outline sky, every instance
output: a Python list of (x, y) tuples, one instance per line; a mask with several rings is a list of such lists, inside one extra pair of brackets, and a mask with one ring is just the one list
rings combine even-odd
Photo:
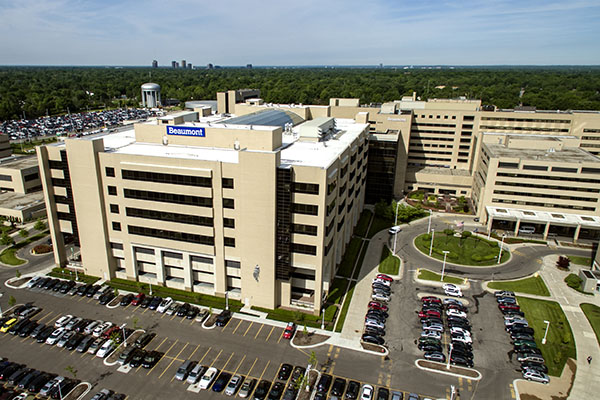
[(161, 67), (183, 59), (195, 65), (213, 64), (227, 66), (252, 64), (256, 65), (461, 65), (600, 65), (600, 0), (453, 0), (302, 0), (291, 2), (287, 0), (159, 0), (0, 0), (0, 65), (149, 65), (156, 59)]

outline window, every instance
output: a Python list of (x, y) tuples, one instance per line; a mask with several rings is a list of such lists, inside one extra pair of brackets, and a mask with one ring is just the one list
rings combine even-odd
[(597, 168), (583, 167), (581, 171), (583, 173), (600, 174), (600, 168)]
[(126, 199), (127, 198), (168, 203), (205, 207), (212, 207), (212, 198), (208, 198), (195, 196), (185, 195), (170, 193), (148, 191), (128, 189), (125, 189), (124, 191)]
[(552, 167), (552, 172), (559, 172), (572, 173), (576, 173), (578, 172), (577, 168), (559, 167), (555, 167)]
[(319, 185), (310, 183), (294, 182), (293, 185), (293, 192), (298, 193), (310, 194), (317, 195), (319, 194)]
[(327, 226), (326, 231), (326, 236), (330, 236), (329, 235), (333, 229), (335, 225), (335, 218), (332, 218), (332, 219), (329, 225)]
[(183, 255), (180, 253), (167, 251), (163, 251), (163, 257), (165, 257), (177, 259), (181, 260), (183, 259)]
[(116, 204), (110, 204), (110, 212), (115, 214), (119, 214), (119, 206)]
[(222, 178), (222, 187), (226, 189), (234, 189), (234, 180), (231, 178)]
[(499, 168), (518, 168), (518, 163), (517, 163), (499, 162), (498, 165)]
[(12, 177), (10, 175), (6, 175), (0, 174), (0, 181), (6, 181), (10, 182), (12, 181)]
[(153, 220), (173, 222), (194, 225), (213, 227), (213, 218), (195, 215), (186, 214), (182, 214), (171, 212), (134, 208), (126, 207), (126, 215), (129, 217), (140, 218)]
[(295, 253), (310, 255), (316, 255), (317, 251), (317, 247), (315, 246), (302, 244), (292, 243), (291, 250), (294, 254)]
[(332, 237), (331, 239), (327, 245), (326, 246), (324, 251), (324, 255), (327, 256), (332, 248), (334, 242)]
[(116, 231), (121, 231), (121, 226), (120, 222), (114, 222), (113, 220), (112, 225), (112, 229)]
[(240, 269), (241, 267), (241, 263), (238, 261), (229, 260), (225, 260), (225, 266), (229, 268), (233, 268)]
[(112, 167), (106, 167), (105, 170), (106, 176), (109, 177), (115, 177), (115, 169)]
[(229, 218), (223, 218), (223, 224), (225, 228), (235, 228), (235, 219)]
[(191, 258), (191, 262), (194, 263), (213, 264), (213, 259), (209, 257), (197, 256), (192, 255)]
[(523, 165), (523, 169), (526, 170), (532, 170), (545, 171), (549, 170), (547, 166), (537, 165)]
[(297, 234), (301, 234), (313, 236), (317, 236), (317, 226), (301, 224), (293, 224), (292, 228), (292, 232)]
[(114, 186), (108, 186), (108, 194), (114, 196), (118, 195), (117, 194), (117, 188)]
[(343, 178), (346, 174), (348, 170), (348, 165), (346, 164), (341, 170), (340, 177)]
[(27, 182), (34, 180), (39, 179), (39, 173), (36, 172), (36, 173), (28, 175), (27, 174), (24, 178), (24, 181)]
[(235, 238), (228, 237), (224, 237), (224, 245), (227, 247), (235, 247)]
[(293, 203), (292, 206), (293, 213), (308, 215), (314, 215), (314, 216), (318, 215), (318, 206), (316, 205)]
[(234, 209), (234, 199), (227, 198), (223, 198), (223, 208), (232, 209)]
[(463, 119), (465, 121), (474, 121), (474, 116), (464, 116)]
[(209, 236), (200, 235), (159, 229), (128, 225), (128, 230), (129, 234), (142, 236), (159, 238), (163, 239), (186, 242), (214, 246), (214, 238)]
[(122, 250), (124, 249), (123, 244), (121, 243), (110, 242), (110, 247), (111, 249)]
[(122, 175), (123, 179), (139, 181), (163, 183), (169, 184), (202, 187), (212, 187), (212, 178), (187, 175), (182, 175), (162, 173), (158, 173), (146, 171), (122, 170)]
[(335, 189), (338, 181), (334, 180), (328, 184), (327, 194), (330, 195)]
[(153, 249), (140, 247), (134, 247), (134, 251), (137, 253), (152, 255), (155, 255), (155, 253)]

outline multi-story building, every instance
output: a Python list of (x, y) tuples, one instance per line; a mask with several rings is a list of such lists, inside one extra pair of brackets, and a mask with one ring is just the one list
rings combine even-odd
[(55, 253), (56, 265), (66, 265), (67, 256), (62, 245), (64, 235), (72, 235), (80, 252), (85, 273), (106, 278), (118, 277), (201, 293), (223, 296), (226, 292), (247, 304), (271, 308), (279, 306), (304, 307), (318, 313), (363, 207), (367, 174), (368, 124), (360, 120), (320, 117), (308, 121), (289, 110), (268, 109), (233, 118), (213, 115), (189, 122), (187, 113), (135, 125), (135, 130), (94, 137), (67, 139), (61, 143), (39, 147), (38, 156)]
[(37, 158), (32, 156), (12, 156), (0, 159), (0, 215), (8, 218), (14, 221), (24, 221), (34, 219), (45, 215), (45, 207), (38, 167)]
[(9, 136), (6, 134), (0, 134), (0, 159), (2, 159), (8, 157), (12, 154), (12, 152), (9, 140)]

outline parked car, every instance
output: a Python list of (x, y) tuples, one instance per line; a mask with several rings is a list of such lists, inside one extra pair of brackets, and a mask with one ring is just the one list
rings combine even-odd
[(444, 354), (441, 352), (437, 351), (433, 351), (431, 352), (427, 352), (422, 356), (426, 359), (431, 361), (442, 362), (446, 362), (446, 358)]
[(352, 381), (349, 381), (345, 396), (345, 400), (353, 400), (357, 399), (359, 391), (360, 391), (360, 384), (356, 381), (350, 380)]
[(280, 368), (278, 372), (277, 379), (284, 381), (287, 381), (291, 374), (293, 370), (293, 366), (292, 365), (287, 363), (283, 363)]
[(188, 303), (184, 303), (178, 308), (177, 312), (177, 316), (180, 317), (185, 317), (190, 309), (191, 307), (192, 306)]
[(326, 373), (322, 374), (316, 386), (317, 392), (321, 392), (326, 393), (328, 392), (332, 382), (333, 378), (330, 374), (324, 374)]
[(160, 313), (164, 313), (173, 303), (173, 299), (171, 297), (167, 297), (157, 306), (156, 311)]
[(385, 344), (385, 339), (382, 338), (382, 337), (365, 333), (365, 334), (362, 335), (361, 340), (364, 342), (378, 345), (382, 345)]
[(460, 318), (467, 318), (467, 314), (465, 312), (456, 310), (457, 309), (449, 309), (446, 311), (446, 315), (448, 316), (452, 316)]
[(503, 291), (495, 291), (494, 293), (496, 297), (515, 297), (515, 293), (511, 291), (507, 291), (501, 290)]
[(112, 339), (108, 339), (107, 341), (103, 343), (99, 350), (96, 352), (96, 356), (101, 358), (105, 358), (108, 354), (112, 352), (116, 346)]
[(379, 387), (377, 393), (377, 395), (376, 400), (388, 400), (389, 398), (389, 389), (388, 389), (384, 387)]
[(523, 371), (522, 374), (523, 378), (532, 381), (548, 384), (550, 380), (547, 374), (544, 373), (540, 371), (529, 369), (530, 370)]
[(451, 355), (450, 359), (450, 363), (454, 365), (464, 366), (469, 368), (473, 368), (474, 364), (472, 360), (458, 356)]
[(120, 302), (120, 306), (127, 306), (132, 303), (133, 299), (135, 298), (133, 294), (130, 293), (124, 296), (123, 297)]
[(374, 392), (373, 386), (372, 386), (368, 384), (364, 384), (361, 389), (360, 398), (360, 400), (372, 400), (373, 396), (373, 390)]
[(385, 336), (386, 332), (384, 329), (378, 328), (371, 326), (366, 326), (364, 330), (364, 333), (378, 336)]
[(207, 389), (214, 380), (218, 372), (216, 368), (212, 367), (208, 368), (204, 375), (201, 377), (199, 385), (200, 389)]
[(443, 301), (439, 298), (435, 296), (425, 296), (421, 298), (422, 303), (432, 303), (441, 304), (442, 302)]
[(399, 226), (394, 226), (388, 229), (388, 233), (392, 235), (394, 235), (402, 231), (401, 226), (397, 225)]
[(387, 303), (390, 301), (390, 297), (383, 294), (374, 292), (371, 296), (371, 300)]
[(174, 302), (165, 310), (165, 313), (168, 315), (177, 315), (177, 313), (180, 307), (181, 307), (178, 303)]
[(95, 337), (91, 336), (85, 336), (79, 344), (76, 349), (77, 352), (82, 353), (86, 352), (93, 342)]
[(230, 380), (225, 389), (225, 394), (228, 396), (233, 396), (241, 384), (244, 378), (240, 375), (236, 374)]
[(381, 310), (387, 312), (388, 312), (388, 306), (379, 302), (375, 301), (370, 301), (368, 304), (368, 308), (371, 309)]
[(74, 317), (71, 315), (65, 315), (56, 320), (54, 326), (56, 328), (60, 328), (66, 326)]
[(65, 328), (59, 327), (46, 339), (46, 344), (51, 345), (55, 345), (65, 334), (67, 332)]
[(224, 326), (228, 323), (231, 318), (231, 312), (228, 310), (223, 310), (217, 317), (215, 322), (216, 326)]
[(546, 363), (544, 359), (541, 355), (532, 353), (520, 353), (518, 354), (517, 355), (517, 361), (522, 362), (532, 362), (540, 364)]
[(192, 305), (186, 315), (186, 319), (195, 319), (199, 312), (200, 311), (198, 307)]
[(204, 309), (200, 309), (202, 310), (199, 310), (198, 314), (196, 317), (196, 322), (203, 322), (209, 315), (208, 310)]
[(257, 381), (256, 379), (249, 379), (245, 381), (244, 381), (238, 393), (239, 398), (244, 398), (248, 397), (256, 385)]
[(464, 303), (460, 300), (453, 298), (447, 298), (443, 300), (443, 305), (447, 307), (447, 306), (452, 305), (464, 306)]
[(462, 297), (464, 297), (460, 288), (456, 288), (448, 287), (449, 288), (445, 288), (444, 291), (447, 296)]
[(131, 305), (138, 306), (141, 304), (141, 303), (145, 298), (146, 297), (144, 293), (139, 293), (132, 299), (131, 304)]
[(289, 321), (283, 333), (283, 338), (286, 339), (291, 339), (294, 333), (295, 333), (296, 327), (295, 323)]
[[(154, 296), (151, 300), (149, 304), (148, 303), (148, 308), (151, 310), (155, 310), (159, 307), (163, 300), (162, 298), (158, 296)], [(143, 307), (143, 304), (142, 305)]]
[(156, 335), (155, 333), (151, 332), (146, 332), (137, 338), (134, 344), (134, 346), (140, 348), (144, 348)]
[(258, 384), (255, 391), (254, 392), (254, 399), (257, 400), (264, 400), (267, 395), (271, 385), (271, 382), (266, 380), (261, 380)]
[(207, 369), (208, 368), (198, 363), (194, 367), (189, 373), (186, 382), (189, 384), (194, 384), (203, 376)]
[(152, 351), (146, 353), (142, 362), (142, 367), (148, 369), (153, 367), (162, 357), (162, 353), (161, 353), (157, 351)]
[(142, 365), (143, 360), (146, 355), (145, 351), (138, 348), (136, 348), (133, 352), (129, 362), (129, 366), (132, 368), (137, 368)]
[(430, 338), (434, 339), (441, 340), (441, 332), (432, 330), (423, 330), (421, 333), (421, 338)]
[(343, 394), (346, 386), (346, 380), (342, 378), (338, 377), (334, 379), (331, 390), (331, 395), (339, 397)]

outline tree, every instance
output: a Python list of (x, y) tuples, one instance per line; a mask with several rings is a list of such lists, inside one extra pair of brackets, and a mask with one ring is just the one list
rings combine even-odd
[(15, 274), (17, 278), (20, 278), (22, 274), (21, 273), (17, 268), (16, 273), (17, 274)]
[(46, 229), (46, 224), (43, 220), (39, 219), (38, 219), (34, 225), (34, 229), (38, 231), (42, 231)]
[(306, 324), (304, 324), (303, 331), (303, 336), (306, 338), (307, 337), (309, 332), (308, 331)]
[(7, 246), (14, 244), (14, 240), (7, 232), (3, 232), (1, 236), (0, 237), (0, 244)]
[(315, 369), (316, 365), (317, 365), (318, 361), (316, 357), (316, 355), (314, 351), (311, 351), (311, 353), (308, 360), (308, 364), (312, 367), (311, 368)]
[(118, 288), (115, 287), (114, 289), (114, 293), (115, 297), (119, 296), (119, 292)]
[(29, 234), (29, 232), (25, 229), (24, 228), (19, 231), (19, 235), (23, 238), (26, 238)]
[(8, 303), (9, 306), (11, 307), (15, 305), (16, 304), (16, 300), (12, 294), (9, 298)]

